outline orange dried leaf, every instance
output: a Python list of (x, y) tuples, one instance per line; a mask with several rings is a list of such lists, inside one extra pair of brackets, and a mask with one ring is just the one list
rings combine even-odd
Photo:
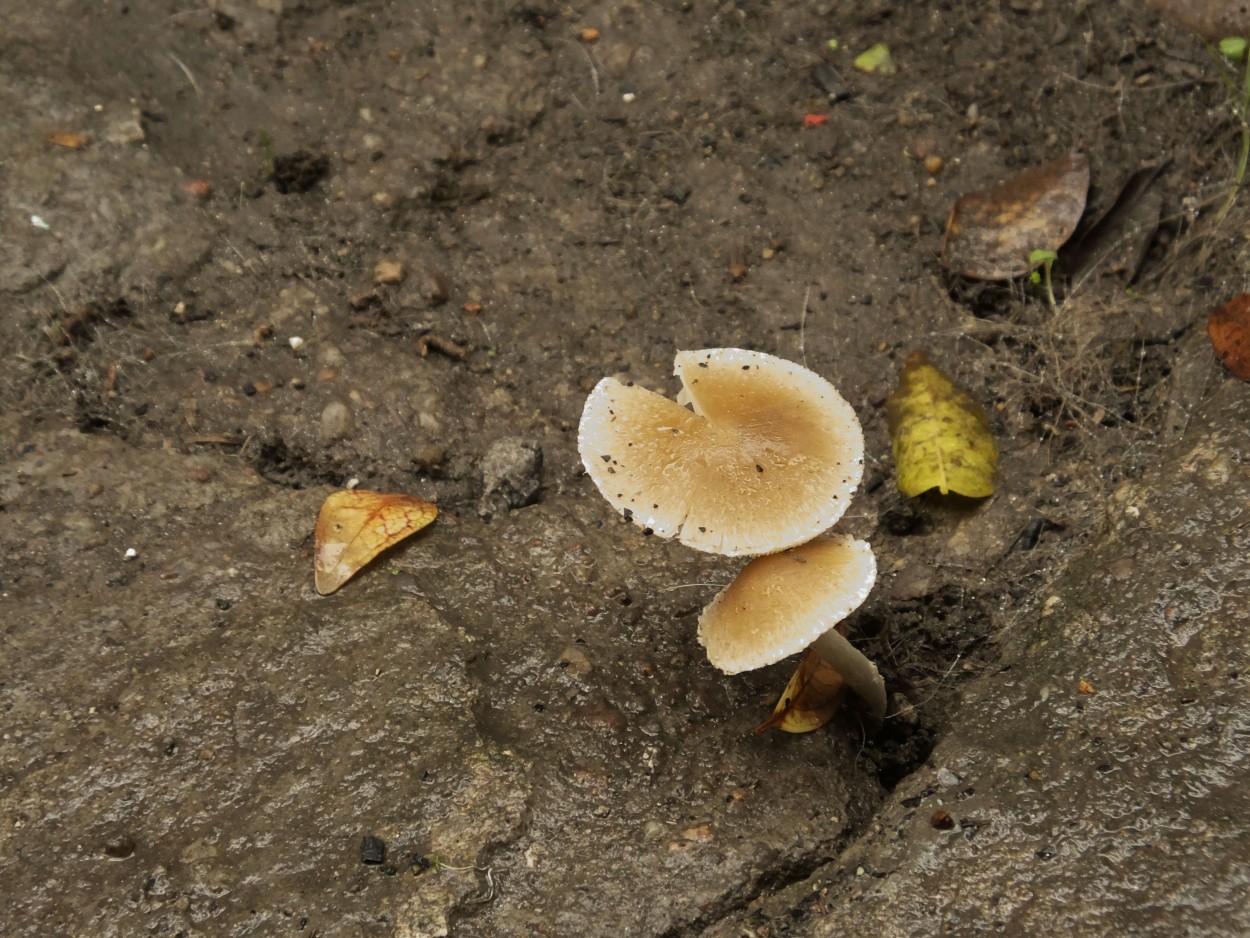
[(81, 132), (64, 132), (58, 131), (49, 133), (47, 137), (48, 142), (56, 146), (72, 149), (82, 149), (90, 144), (91, 138), (89, 134)]
[(1243, 293), (1235, 296), (1208, 316), (1207, 330), (1216, 354), (1228, 371), (1241, 380), (1250, 382), (1250, 294)]
[(1081, 153), (1071, 153), (1040, 167), (1033, 167), (988, 190), (966, 194), (957, 200), (949, 216), (941, 256), (941, 264), (952, 272), (968, 278), (987, 280), (1006, 280), (1029, 273), (1035, 265), (1029, 258), (1037, 250), (1057, 251), (1071, 237), (1085, 208), (1090, 178), (1089, 159)]
[(346, 490), (333, 493), (324, 502), (319, 513), (314, 536), (314, 568), (316, 589), (322, 596), (333, 593), (381, 552), (430, 524), (438, 514), (437, 506), (414, 496), (359, 490)]
[(756, 727), (756, 734), (773, 728), (792, 733), (810, 732), (824, 725), (834, 716), (840, 705), (845, 689), (843, 679), (837, 670), (814, 651), (809, 650), (783, 692), (771, 717)]

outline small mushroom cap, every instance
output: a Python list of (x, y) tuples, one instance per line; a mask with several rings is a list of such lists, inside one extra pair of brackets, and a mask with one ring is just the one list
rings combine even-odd
[(714, 666), (729, 674), (763, 667), (803, 650), (844, 619), (864, 601), (876, 580), (876, 565), (870, 544), (841, 534), (819, 539), (784, 552), (758, 558), (747, 565), (733, 582), (712, 600), (699, 618), (698, 636)]
[(606, 499), (629, 519), (663, 537), (678, 537), (683, 544), (699, 550), (733, 556), (771, 553), (806, 542), (835, 523), (843, 514), (862, 476), (864, 447), (861, 426), (852, 408), (825, 379), (797, 364), (763, 353), (732, 348), (678, 352), (674, 370), (684, 386), (676, 402), (659, 394), (605, 377), (587, 399), (579, 429), (578, 447), (587, 472)]

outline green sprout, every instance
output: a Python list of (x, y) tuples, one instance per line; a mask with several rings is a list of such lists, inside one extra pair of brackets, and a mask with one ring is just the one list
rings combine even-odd
[(275, 166), (273, 154), (272, 141), (267, 131), (262, 128), (258, 133), (258, 139), (261, 146), (263, 159), (262, 169), (264, 179), (268, 179), (272, 178), (275, 172)]
[[(1219, 216), (1221, 220), (1230, 209), (1245, 179), (1250, 158), (1250, 57), (1247, 53), (1247, 38), (1231, 36), (1220, 40), (1215, 48), (1208, 46), (1208, 53), (1218, 66), (1220, 77), (1232, 100), (1234, 112), (1241, 126), (1241, 146), (1232, 191)], [(1235, 68), (1228, 63), (1242, 63)]]
[(1029, 264), (1035, 268), (1040, 266), (1040, 270), (1034, 269), (1030, 276), (1032, 284), (1044, 284), (1049, 304), (1053, 310), (1056, 305), (1051, 274), (1053, 265), (1058, 259), (1057, 253), (1051, 250), (1037, 249), (1029, 253)]

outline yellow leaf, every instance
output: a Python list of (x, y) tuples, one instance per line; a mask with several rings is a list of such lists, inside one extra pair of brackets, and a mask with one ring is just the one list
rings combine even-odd
[(333, 492), (324, 502), (319, 513), (314, 536), (314, 569), (316, 590), (323, 595), (333, 593), (378, 554), (433, 522), (439, 511), (435, 505), (414, 496), (359, 490)]
[(838, 710), (844, 693), (842, 676), (816, 652), (809, 650), (783, 692), (770, 718), (757, 726), (755, 732), (760, 733), (773, 728), (792, 733), (810, 732), (826, 724)]
[(950, 492), (973, 498), (989, 497), (995, 490), (998, 455), (983, 408), (927, 361), (923, 353), (915, 352), (904, 363), (898, 387), (888, 402), (887, 409), (898, 487), (906, 496), (915, 496), (936, 487), (944, 496)]

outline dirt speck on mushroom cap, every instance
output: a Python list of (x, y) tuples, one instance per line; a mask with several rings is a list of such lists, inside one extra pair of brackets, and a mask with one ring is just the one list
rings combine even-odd
[(855, 412), (828, 381), (800, 365), (763, 353), (732, 348), (678, 352), (674, 370), (684, 385), (678, 401), (609, 378), (600, 381), (588, 398), (579, 429), (579, 450), (589, 475), (609, 503), (637, 524), (699, 550), (733, 556), (771, 553), (806, 542), (840, 519), (863, 473), (863, 435)]

